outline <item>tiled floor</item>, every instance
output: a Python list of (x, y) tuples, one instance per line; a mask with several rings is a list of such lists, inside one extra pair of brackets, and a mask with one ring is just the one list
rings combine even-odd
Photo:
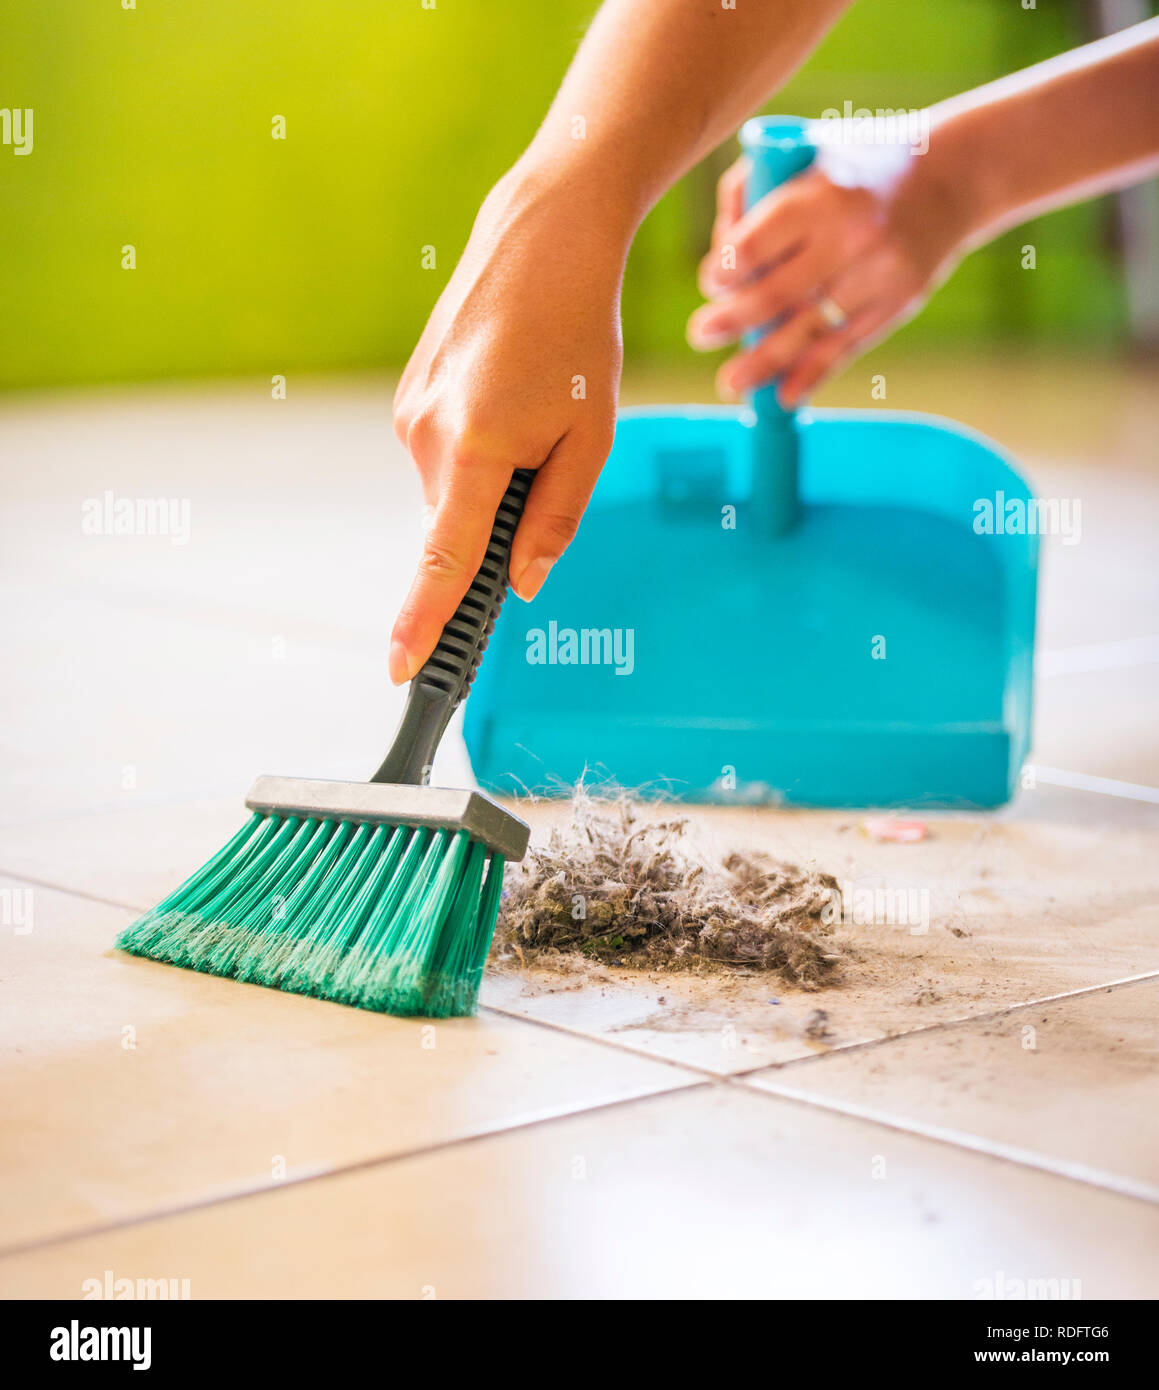
[[(993, 434), (1023, 460), (1042, 494), (1082, 497), (1082, 543), (1045, 546), (1033, 784), (996, 816), (935, 816), (921, 845), (878, 844), (860, 833), (857, 813), (701, 811), (695, 820), (705, 842), (745, 840), (854, 880), (929, 890), (929, 930), (851, 929), (842, 986), (810, 996), (777, 983), (638, 975), (492, 972), (477, 1020), (407, 1022), (169, 969), (110, 951), (117, 929), (206, 858), (238, 824), (247, 778), (260, 771), (364, 777), (389, 734), (400, 702), (385, 680), (385, 634), (415, 549), (417, 490), (390, 435), (384, 381), (299, 382), (276, 404), (261, 383), (44, 396), (0, 402), (0, 604), (5, 612), (0, 846), (0, 1296), (78, 1295), (87, 1277), (188, 1278), (193, 1296), (986, 1296), (1000, 1273), (1089, 1297), (1159, 1296), (1159, 725), (1159, 589), (1153, 555), (1159, 516), (1159, 377), (1054, 363), (889, 364), (889, 407), (941, 410)], [(82, 505), (105, 494), (190, 500), (189, 537), (82, 535)], [(627, 383), (627, 399), (679, 398), (686, 387), (642, 378)], [(441, 757), (439, 780), (462, 783), (466, 754), (453, 742)], [(864, 404), (859, 367), (835, 391), (840, 403)], [(538, 835), (560, 812), (534, 808)]]

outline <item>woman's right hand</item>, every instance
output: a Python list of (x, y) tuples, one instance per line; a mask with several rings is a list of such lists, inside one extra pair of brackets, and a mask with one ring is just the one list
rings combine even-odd
[(485, 199), (462, 258), (444, 290), (399, 383), (394, 402), (394, 430), (417, 465), (430, 520), (418, 571), (392, 632), (389, 673), (397, 684), (412, 678), (434, 647), (481, 563), (499, 502), (516, 468), (538, 469), (512, 548), (509, 571), (515, 593), (530, 601), (572, 538), (612, 444), (621, 363), (620, 284), (634, 224), (617, 215), (614, 203), (572, 177), (565, 183), (516, 168)]

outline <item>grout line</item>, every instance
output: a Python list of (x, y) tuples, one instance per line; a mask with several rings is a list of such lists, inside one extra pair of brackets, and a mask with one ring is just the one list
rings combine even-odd
[[(974, 1023), (993, 1022), (1017, 1012), (1158, 979), (1157, 970), (1018, 1003), (1002, 1009), (958, 1018), (781, 1062), (763, 1062), (731, 1072), (720, 1072), (659, 1054), (620, 1039), (537, 1018), (500, 1006), (481, 1004), (479, 1010), (526, 1023), (662, 1064), (699, 1079), (660, 1091), (580, 1108), (557, 1108), (508, 1125), (481, 1129), (443, 1142), (304, 1175), (273, 1186), (262, 1184), (120, 1221), (69, 1232), (0, 1249), (0, 1260), (177, 1216), (307, 1183), (364, 1171), (482, 1139), (533, 1128), (561, 1119), (597, 1112), (682, 1091), (724, 1084), (814, 1107), (1057, 1176), (1139, 1200), (1159, 1204), (1159, 1188), (1079, 1163), (1052, 1159), (1035, 1151), (996, 1143), (968, 1133), (915, 1122), (778, 1084), (755, 1086), (747, 1079), (759, 1073), (780, 1071), (836, 1055), (871, 1048)], [(141, 911), (140, 907), (0, 869), (9, 878), (130, 911)]]
[[(963, 1016), (897, 1033), (850, 1043), (780, 1062), (763, 1061), (724, 1072), (688, 1061), (682, 1061), (605, 1034), (596, 1034), (578, 1027), (542, 1019), (502, 1006), (480, 1003), (477, 1009), (548, 1029), (711, 1079), (725, 1079), (751, 1075), (764, 1070), (778, 1070), (817, 1062), (829, 1056), (867, 1049), (970, 1024), (997, 1020), (1015, 1012), (1159, 978), (1156, 970), (1017, 1003), (992, 1011)], [(0, 868), (0, 875), (86, 900), (139, 913), (149, 910), (141, 906), (122, 902)]]
[(534, 1017), (513, 1009), (480, 1003), (479, 1010), (526, 1022), (649, 1060), (664, 1063), (709, 1079), (726, 1081), (767, 1071), (779, 1071), (821, 1061), (825, 1058), (876, 1047), (971, 1024), (996, 1021), (1016, 1012), (1159, 979), (1159, 969), (1139, 974), (1013, 1004), (997, 1010), (958, 1017), (896, 1033), (837, 1046), (778, 1062), (765, 1060), (726, 1071), (719, 1071), (697, 1063), (679, 1060), (607, 1034), (595, 1034), (574, 1026)]
[(785, 1086), (757, 1086), (745, 1080), (738, 1080), (734, 1083), (749, 1093), (761, 1094), (875, 1124), (891, 1130), (971, 1152), (1003, 1162), (1049, 1174), (1133, 1199), (1159, 1205), (1159, 1187), (1075, 1161), (1054, 1158), (1040, 1152), (1006, 1144), (962, 1131), (905, 1119), (848, 1102), (843, 1102)]
[(481, 1129), (438, 1144), (420, 1146), (394, 1154), (360, 1160), (323, 1171), (307, 1173), (276, 1184), (250, 1184), (225, 1193), (115, 1221), (64, 1232), (0, 1249), (0, 1260), (6, 1260), (231, 1204), (253, 1197), (272, 1196), (282, 1190), (387, 1167), (409, 1158), (428, 1156), (471, 1143), (546, 1126), (558, 1120), (573, 1119), (663, 1099), (674, 1094), (725, 1086), (752, 1096), (780, 1100), (834, 1114), (999, 1161), (1151, 1204), (1159, 1204), (1159, 1188), (1074, 1161), (1056, 1160), (1034, 1151), (991, 1141), (965, 1132), (909, 1121), (865, 1107), (823, 1098), (785, 1086), (757, 1086), (739, 1076), (713, 1076), (701, 1081), (588, 1106), (548, 1111), (506, 1126)]
[(126, 1230), (227, 1205), (254, 1197), (271, 1196), (285, 1190), (387, 1167), (408, 1159), (428, 1156), (476, 1142), (543, 1127), (558, 1121), (599, 1113), (704, 1088), (709, 1082), (694, 1079), (683, 1086), (676, 1085), (588, 1105), (563, 1106), (541, 1111), (512, 1123), (487, 1126), (436, 1143), (420, 1145), (395, 1153), (375, 1156), (320, 1170), (311, 1171), (274, 1183), (267, 1181), (244, 1184), (212, 1195), (118, 1220), (95, 1224), (0, 1248), (0, 1261), (103, 1235), (111, 1235)]
[(1131, 668), (1159, 662), (1159, 634), (1099, 642), (1040, 651), (1034, 663), (1034, 674), (1039, 679), (1101, 671)]
[(64, 894), (137, 913), (148, 910), (136, 905), (108, 898), (79, 889), (68, 887), (25, 874), (12, 871), (0, 867), (0, 877), (6, 877), (22, 883), (26, 883)]
[(1031, 1009), (1150, 981), (1159, 980), (1159, 969), (1143, 973), (1013, 1004), (996, 1010), (949, 1019), (897, 1033), (832, 1047), (827, 1050), (779, 1062), (767, 1062), (754, 1067), (745, 1067), (729, 1074), (733, 1076), (747, 1076), (763, 1070), (778, 1070), (818, 1062), (827, 1057), (859, 1051), (972, 1024), (997, 1021), (1019, 1011)]
[[(729, 1073), (720, 1072), (696, 1063), (680, 1061), (669, 1056), (651, 1051), (641, 1045), (634, 1045), (608, 1035), (591, 1033), (578, 1027), (529, 1016), (514, 1010), (481, 1003), (478, 1007), (480, 1012), (490, 1012), (515, 1020), (528, 1023), (586, 1041), (595, 1043), (651, 1061), (673, 1066), (682, 1071), (689, 1072), (710, 1080), (726, 1079)], [(769, 1063), (761, 1063), (755, 1070), (763, 1069)]]
[[(578, 1028), (532, 1017), (518, 1011), (481, 1003), (477, 1007), (480, 1012), (488, 1012), (562, 1033), (582, 1040), (617, 1049), (650, 1061), (661, 1063), (710, 1079), (715, 1079), (723, 1075), (709, 1068), (679, 1061), (604, 1035), (597, 1035)], [(147, 908), (103, 897), (0, 868), (0, 876), (31, 884), (68, 895), (137, 913), (146, 912)], [(760, 1063), (758, 1069), (770, 1064)], [(0, 1257), (4, 1253), (0, 1246)]]
[(1036, 782), (1081, 791), (1085, 791), (1130, 800), (1154, 804), (1159, 804), (1159, 788), (1088, 774), (1030, 763)]
[[(1159, 969), (1135, 975), (1017, 1003), (992, 1011), (963, 1016), (893, 1034), (846, 1044), (780, 1062), (763, 1061), (726, 1071), (718, 1071), (706, 1066), (673, 1058), (604, 1034), (595, 1034), (578, 1027), (533, 1017), (516, 1010), (480, 1003), (477, 1009), (555, 1031), (714, 1080), (748, 1076), (766, 1070), (779, 1070), (817, 1062), (829, 1056), (863, 1050), (974, 1023), (994, 1021), (1020, 1011), (1159, 978)], [(46, 888), (63, 894), (142, 914), (149, 909), (0, 868), (0, 876)]]

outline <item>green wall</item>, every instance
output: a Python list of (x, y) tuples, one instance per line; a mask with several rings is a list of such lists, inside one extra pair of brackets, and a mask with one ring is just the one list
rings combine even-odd
[[(0, 386), (294, 370), (402, 363), (467, 236), (475, 205), (533, 132), (594, 7), (592, 0), (440, 0), (432, 11), (417, 0), (142, 0), (126, 11), (121, 0), (0, 0), (0, 104), (34, 108), (35, 150), (23, 159), (0, 145)], [(810, 115), (834, 104), (912, 106), (935, 99), (1078, 42), (1075, 5), (1043, 0), (1029, 13), (1015, 0), (861, 0), (773, 107)], [(906, 334), (919, 341), (962, 341), (1003, 335), (1110, 342), (1121, 329), (1122, 310), (1098, 205), (1049, 218), (975, 256)], [(712, 166), (691, 174), (648, 218), (632, 257), (624, 297), (628, 353), (675, 362), (685, 355), (682, 323), (698, 300), (690, 275), (709, 225)], [(1026, 239), (1038, 245), (1038, 273), (1021, 271), (1016, 248)], [(125, 243), (136, 247), (137, 269), (120, 268)], [(271, 139), (273, 116), (285, 116), (287, 139)], [(425, 245), (436, 247), (437, 269), (420, 268)]]

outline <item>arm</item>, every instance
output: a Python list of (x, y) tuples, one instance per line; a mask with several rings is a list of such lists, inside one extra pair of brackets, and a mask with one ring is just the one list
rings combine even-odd
[[(1024, 220), (1074, 201), (1126, 186), (1159, 170), (1159, 20), (1151, 20), (932, 107), (928, 152), (884, 164), (857, 146), (825, 146), (811, 170), (742, 214), (737, 191), (743, 178), (743, 161), (722, 178), (714, 246), (701, 266), (701, 286), (711, 302), (693, 314), (688, 335), (698, 348), (716, 348), (778, 317), (783, 320), (758, 344), (727, 361), (719, 376), (723, 391), (739, 392), (779, 377), (782, 404), (793, 406), (820, 381), (913, 315), (968, 251)], [(837, 305), (847, 320), (836, 328), (818, 309), (821, 295)], [(720, 246), (736, 246), (736, 270), (723, 269)]]
[(933, 109), (933, 138), (940, 142), (940, 179), (962, 179), (968, 188), (965, 242), (973, 247), (1032, 217), (1076, 201), (1126, 187), (1159, 171), (1159, 20), (1155, 18), (948, 101)]
[(396, 432), (415, 460), (432, 518), (418, 572), (392, 632), (390, 670), (396, 684), (412, 677), (429, 654), (482, 559), (496, 507), (515, 467), (539, 469), (513, 547), (509, 572), (518, 595), (531, 599), (575, 531), (612, 441), (621, 355), (618, 296), (626, 254), (640, 220), (666, 190), (789, 76), (851, 0), (766, 0), (726, 10), (718, 0), (606, 0), (586, 36), (543, 124), (521, 159), (486, 198), (465, 250), (400, 380), (394, 407)]

